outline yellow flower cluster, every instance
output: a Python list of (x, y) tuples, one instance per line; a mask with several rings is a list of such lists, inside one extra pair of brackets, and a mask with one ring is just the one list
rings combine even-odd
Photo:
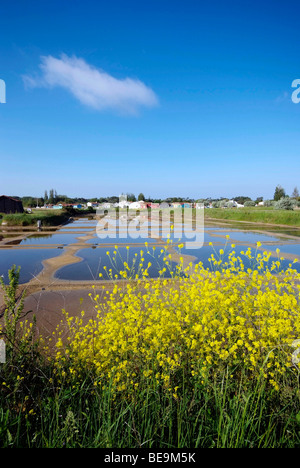
[[(126, 283), (116, 282), (110, 295), (104, 297), (94, 294), (93, 298), (98, 314), (94, 320), (85, 321), (85, 317), (73, 318), (66, 313), (66, 322), (68, 326), (68, 337), (65, 344), (60, 337), (57, 342), (56, 361), (56, 373), (63, 372), (63, 378), (80, 379), (88, 368), (94, 376), (95, 385), (105, 386), (109, 384), (120, 391), (138, 388), (142, 378), (163, 386), (176, 394), (179, 374), (184, 372), (187, 377), (203, 381), (209, 374), (229, 367), (231, 372), (244, 370), (250, 379), (263, 377), (278, 390), (278, 382), (287, 369), (293, 370), (291, 356), (291, 344), (300, 337), (299, 302), (300, 276), (291, 266), (285, 271), (278, 271), (275, 264), (268, 268), (269, 255), (265, 253), (253, 256), (249, 249), (244, 255), (254, 260), (251, 268), (246, 268), (241, 258), (231, 252), (226, 263), (212, 255), (210, 269), (205, 269), (202, 264), (190, 265), (189, 275), (166, 279), (149, 280), (144, 278)], [(66, 333), (63, 327), (59, 333)]]

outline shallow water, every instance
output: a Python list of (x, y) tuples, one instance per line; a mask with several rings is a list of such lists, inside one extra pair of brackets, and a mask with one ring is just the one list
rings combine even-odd
[(73, 226), (78, 228), (78, 226), (87, 227), (96, 227), (98, 223), (98, 220), (94, 219), (77, 219), (79, 220), (75, 220), (64, 226), (72, 227), (74, 227)]
[(194, 231), (190, 231), (184, 230), (183, 232), (180, 230), (169, 233), (167, 230), (161, 233), (161, 237), (165, 242), (168, 238), (174, 242), (194, 242), (198, 243), (205, 242), (217, 242), (226, 243), (226, 237), (220, 237), (214, 236), (212, 232)]
[(147, 242), (149, 244), (159, 242), (155, 239), (150, 238), (146, 237), (142, 238), (137, 238), (135, 239), (130, 237), (126, 238), (123, 238), (110, 236), (103, 239), (97, 236), (85, 242), (88, 244), (98, 245), (109, 244), (126, 244), (130, 246), (130, 244), (135, 244), (139, 243), (144, 244)]
[[(102, 232), (102, 237), (109, 234), (109, 238), (98, 238), (96, 231), (98, 220), (79, 219), (48, 235), (41, 233), (27, 231), (28, 237), (18, 243), (27, 248), (20, 249), (0, 247), (0, 274), (4, 274), (7, 281), (7, 271), (12, 264), (21, 265), (21, 283), (28, 281), (42, 270), (42, 261), (47, 258), (55, 257), (62, 254), (62, 247), (75, 243), (86, 244), (88, 248), (78, 250), (77, 255), (84, 258), (81, 262), (63, 267), (55, 274), (57, 278), (69, 280), (91, 280), (99, 278), (99, 272), (103, 272), (103, 267), (111, 268), (111, 263), (106, 253), (108, 249), (111, 253), (116, 249), (112, 247), (108, 248), (104, 244), (120, 245), (119, 251), (125, 261), (127, 257), (127, 250), (125, 246), (138, 243), (142, 247), (130, 247), (129, 262), (133, 260), (135, 253), (139, 254), (141, 248), (145, 253), (145, 263), (151, 260), (146, 252), (145, 242), (148, 242), (151, 253), (153, 245), (157, 244), (155, 254), (157, 256), (164, 244), (159, 245), (159, 239), (144, 237), (137, 237), (140, 233), (134, 229), (133, 234), (136, 238), (127, 233), (127, 225), (122, 225), (119, 229)], [(206, 269), (210, 266), (208, 259), (214, 251), (212, 247), (207, 245), (202, 246), (202, 240), (206, 243), (212, 242), (216, 252), (221, 248), (226, 249), (225, 257), (231, 249), (231, 244), (237, 243), (235, 249), (237, 254), (248, 249), (247, 243), (256, 245), (258, 241), (262, 243), (262, 247), (273, 252), (272, 261), (277, 258), (276, 249), (279, 248), (282, 256), (286, 253), (297, 255), (300, 260), (300, 243), (296, 244), (290, 239), (283, 240), (276, 236), (282, 233), (299, 235), (300, 231), (292, 228), (288, 229), (274, 228), (270, 235), (252, 231), (246, 229), (253, 226), (243, 225), (242, 229), (237, 229), (236, 225), (209, 225), (204, 227), (204, 238), (200, 231), (195, 239), (195, 232), (186, 229), (182, 232), (182, 225), (174, 224), (174, 230), (170, 231), (170, 223), (165, 223), (161, 231), (162, 241), (166, 242), (169, 236), (176, 250), (176, 243), (184, 243), (181, 254), (195, 257), (196, 262), (202, 261)], [(149, 270), (150, 277), (158, 276), (158, 272), (162, 265), (155, 265), (152, 258), (153, 265)], [(19, 236), (22, 230), (15, 233), (2, 232), (6, 236)], [(91, 239), (86, 241), (79, 238), (88, 234), (95, 236)], [(60, 245), (59, 249), (47, 249), (46, 245)], [(123, 269), (123, 263), (118, 259), (116, 268)], [(194, 248), (186, 249), (186, 242), (190, 242)], [(287, 260), (282, 264), (285, 269), (291, 261)], [(34, 245), (46, 247), (34, 249)], [(154, 222), (152, 226), (157, 227), (158, 223)], [(276, 245), (267, 245), (274, 241)], [(299, 269), (298, 264), (292, 266)], [(269, 227), (264, 229), (271, 232)], [(230, 238), (226, 239), (227, 234)]]
[(44, 235), (38, 235), (30, 236), (20, 242), (20, 245), (45, 245), (58, 244), (66, 246), (73, 243), (82, 242), (78, 237), (82, 236), (87, 234), (74, 234), (64, 233), (66, 234), (54, 233), (56, 234)]
[[(300, 244), (295, 244), (289, 245), (283, 244), (279, 244), (277, 245), (267, 246), (267, 250), (271, 250), (276, 252), (276, 248), (280, 250), (279, 256), (283, 256), (284, 258), (284, 253), (287, 253), (297, 255), (299, 258), (300, 260)], [(283, 255), (280, 254), (282, 253)]]
[[(192, 249), (194, 250), (183, 248), (177, 251), (184, 255), (190, 255), (195, 257), (194, 263), (198, 263), (202, 261), (204, 268), (210, 268), (210, 264), (209, 259), (213, 253), (215, 259), (219, 260), (221, 258), (226, 262), (230, 253), (234, 250), (236, 255), (241, 257), (246, 268), (251, 266), (251, 261), (244, 255), (240, 252), (246, 252), (249, 246), (240, 245), (236, 245), (233, 249), (229, 244), (226, 249), (223, 249), (225, 254), (219, 254), (222, 247), (218, 247), (204, 246), (198, 249)], [(289, 253), (299, 255), (299, 261), (300, 259), (300, 245), (278, 245), (274, 246), (267, 246), (265, 250), (270, 250), (274, 252), (269, 261), (269, 267), (272, 263), (277, 260), (276, 250), (278, 247), (283, 255), (278, 255), (284, 258), (284, 253)], [(291, 263), (291, 260), (286, 260), (281, 261), (282, 268), (284, 269), (288, 268)], [(293, 268), (300, 272), (300, 263), (293, 264)], [(256, 249), (251, 249), (253, 256), (255, 253)], [(257, 251), (257, 253), (261, 253), (261, 251)]]
[(20, 274), (20, 283), (22, 284), (28, 282), (35, 276), (41, 272), (43, 268), (42, 261), (51, 258), (56, 257), (62, 254), (63, 250), (49, 249), (36, 249), (38, 250), (30, 249), (0, 249), (0, 275), (3, 275), (5, 284), (8, 284), (8, 270), (14, 265), (21, 267)]
[(223, 236), (229, 235), (230, 241), (234, 241), (235, 240), (241, 242), (256, 244), (258, 242), (264, 243), (265, 242), (280, 242), (281, 239), (278, 237), (267, 235), (255, 232), (233, 231), (229, 231), (219, 232), (217, 233), (222, 235)]
[[(95, 280), (99, 279), (99, 273), (103, 273), (103, 279), (109, 279), (105, 272), (104, 266), (108, 271), (111, 267), (113, 275), (118, 274), (120, 270), (124, 270), (124, 260), (128, 263), (130, 269), (133, 265), (134, 260), (136, 257), (135, 272), (137, 272), (137, 267), (140, 260), (140, 253), (143, 249), (143, 255), (145, 259), (144, 264), (146, 269), (149, 261), (153, 265), (148, 269), (150, 279), (159, 276), (158, 272), (163, 267), (163, 262), (159, 257), (160, 253), (160, 249), (156, 249), (155, 258), (147, 253), (147, 249), (143, 248), (131, 247), (129, 250), (124, 247), (118, 249), (117, 254), (113, 253), (117, 251), (113, 248), (108, 248), (82, 249), (75, 255), (83, 259), (81, 262), (60, 268), (55, 274), (55, 277), (64, 280)], [(164, 277), (170, 277), (171, 275), (167, 272)], [(106, 255), (109, 251), (110, 256)], [(152, 255), (152, 249), (149, 249)]]

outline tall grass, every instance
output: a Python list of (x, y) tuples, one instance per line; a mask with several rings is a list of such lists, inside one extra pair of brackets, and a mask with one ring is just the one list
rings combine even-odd
[(213, 208), (205, 210), (205, 215), (206, 219), (222, 219), (240, 221), (256, 222), (261, 223), (274, 224), (291, 225), (300, 226), (300, 210), (291, 211), (283, 210), (279, 210), (256, 208), (251, 208), (225, 209)]
[(298, 409), (296, 392), (285, 396), (272, 393), (262, 384), (246, 391), (237, 383), (232, 381), (225, 370), (221, 382), (214, 382), (204, 387), (186, 388), (178, 400), (166, 395), (161, 388), (150, 387), (147, 383), (141, 388), (133, 401), (114, 398), (109, 389), (95, 390), (88, 376), (79, 388), (73, 388), (68, 385), (49, 385), (51, 378), (50, 367), (31, 368), (35, 378), (30, 384), (29, 379), (18, 386), (2, 393), (0, 415), (0, 447), (57, 448), (63, 447), (108, 448), (185, 448), (294, 448), (300, 446), (299, 426), (296, 416)]
[(1, 223), (5, 222), (8, 226), (25, 226), (36, 225), (37, 221), (41, 220), (43, 226), (54, 226), (62, 224), (69, 219), (69, 215), (64, 212), (60, 212), (59, 214), (57, 213), (23, 213), (9, 214), (3, 215), (0, 221)]

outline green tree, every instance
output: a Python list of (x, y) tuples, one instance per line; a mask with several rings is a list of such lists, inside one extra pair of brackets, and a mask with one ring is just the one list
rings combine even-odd
[(53, 204), (54, 200), (54, 191), (52, 188), (49, 192), (49, 203), (52, 204)]
[(136, 200), (136, 198), (134, 194), (132, 193), (127, 193), (127, 200), (131, 202), (135, 202)]
[(295, 187), (292, 194), (292, 198), (299, 198), (300, 194), (299, 196), (299, 191), (297, 187)]
[(138, 196), (138, 201), (144, 201), (145, 199), (145, 197), (143, 193), (140, 193)]
[(277, 185), (274, 193), (274, 201), (279, 201), (280, 199), (285, 197), (286, 195), (284, 188), (280, 185)]

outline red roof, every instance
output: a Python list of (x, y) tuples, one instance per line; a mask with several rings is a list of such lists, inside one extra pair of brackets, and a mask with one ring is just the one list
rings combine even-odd
[(21, 200), (18, 200), (12, 197), (4, 195), (1, 195), (0, 198), (6, 198), (17, 202), (21, 202)]

